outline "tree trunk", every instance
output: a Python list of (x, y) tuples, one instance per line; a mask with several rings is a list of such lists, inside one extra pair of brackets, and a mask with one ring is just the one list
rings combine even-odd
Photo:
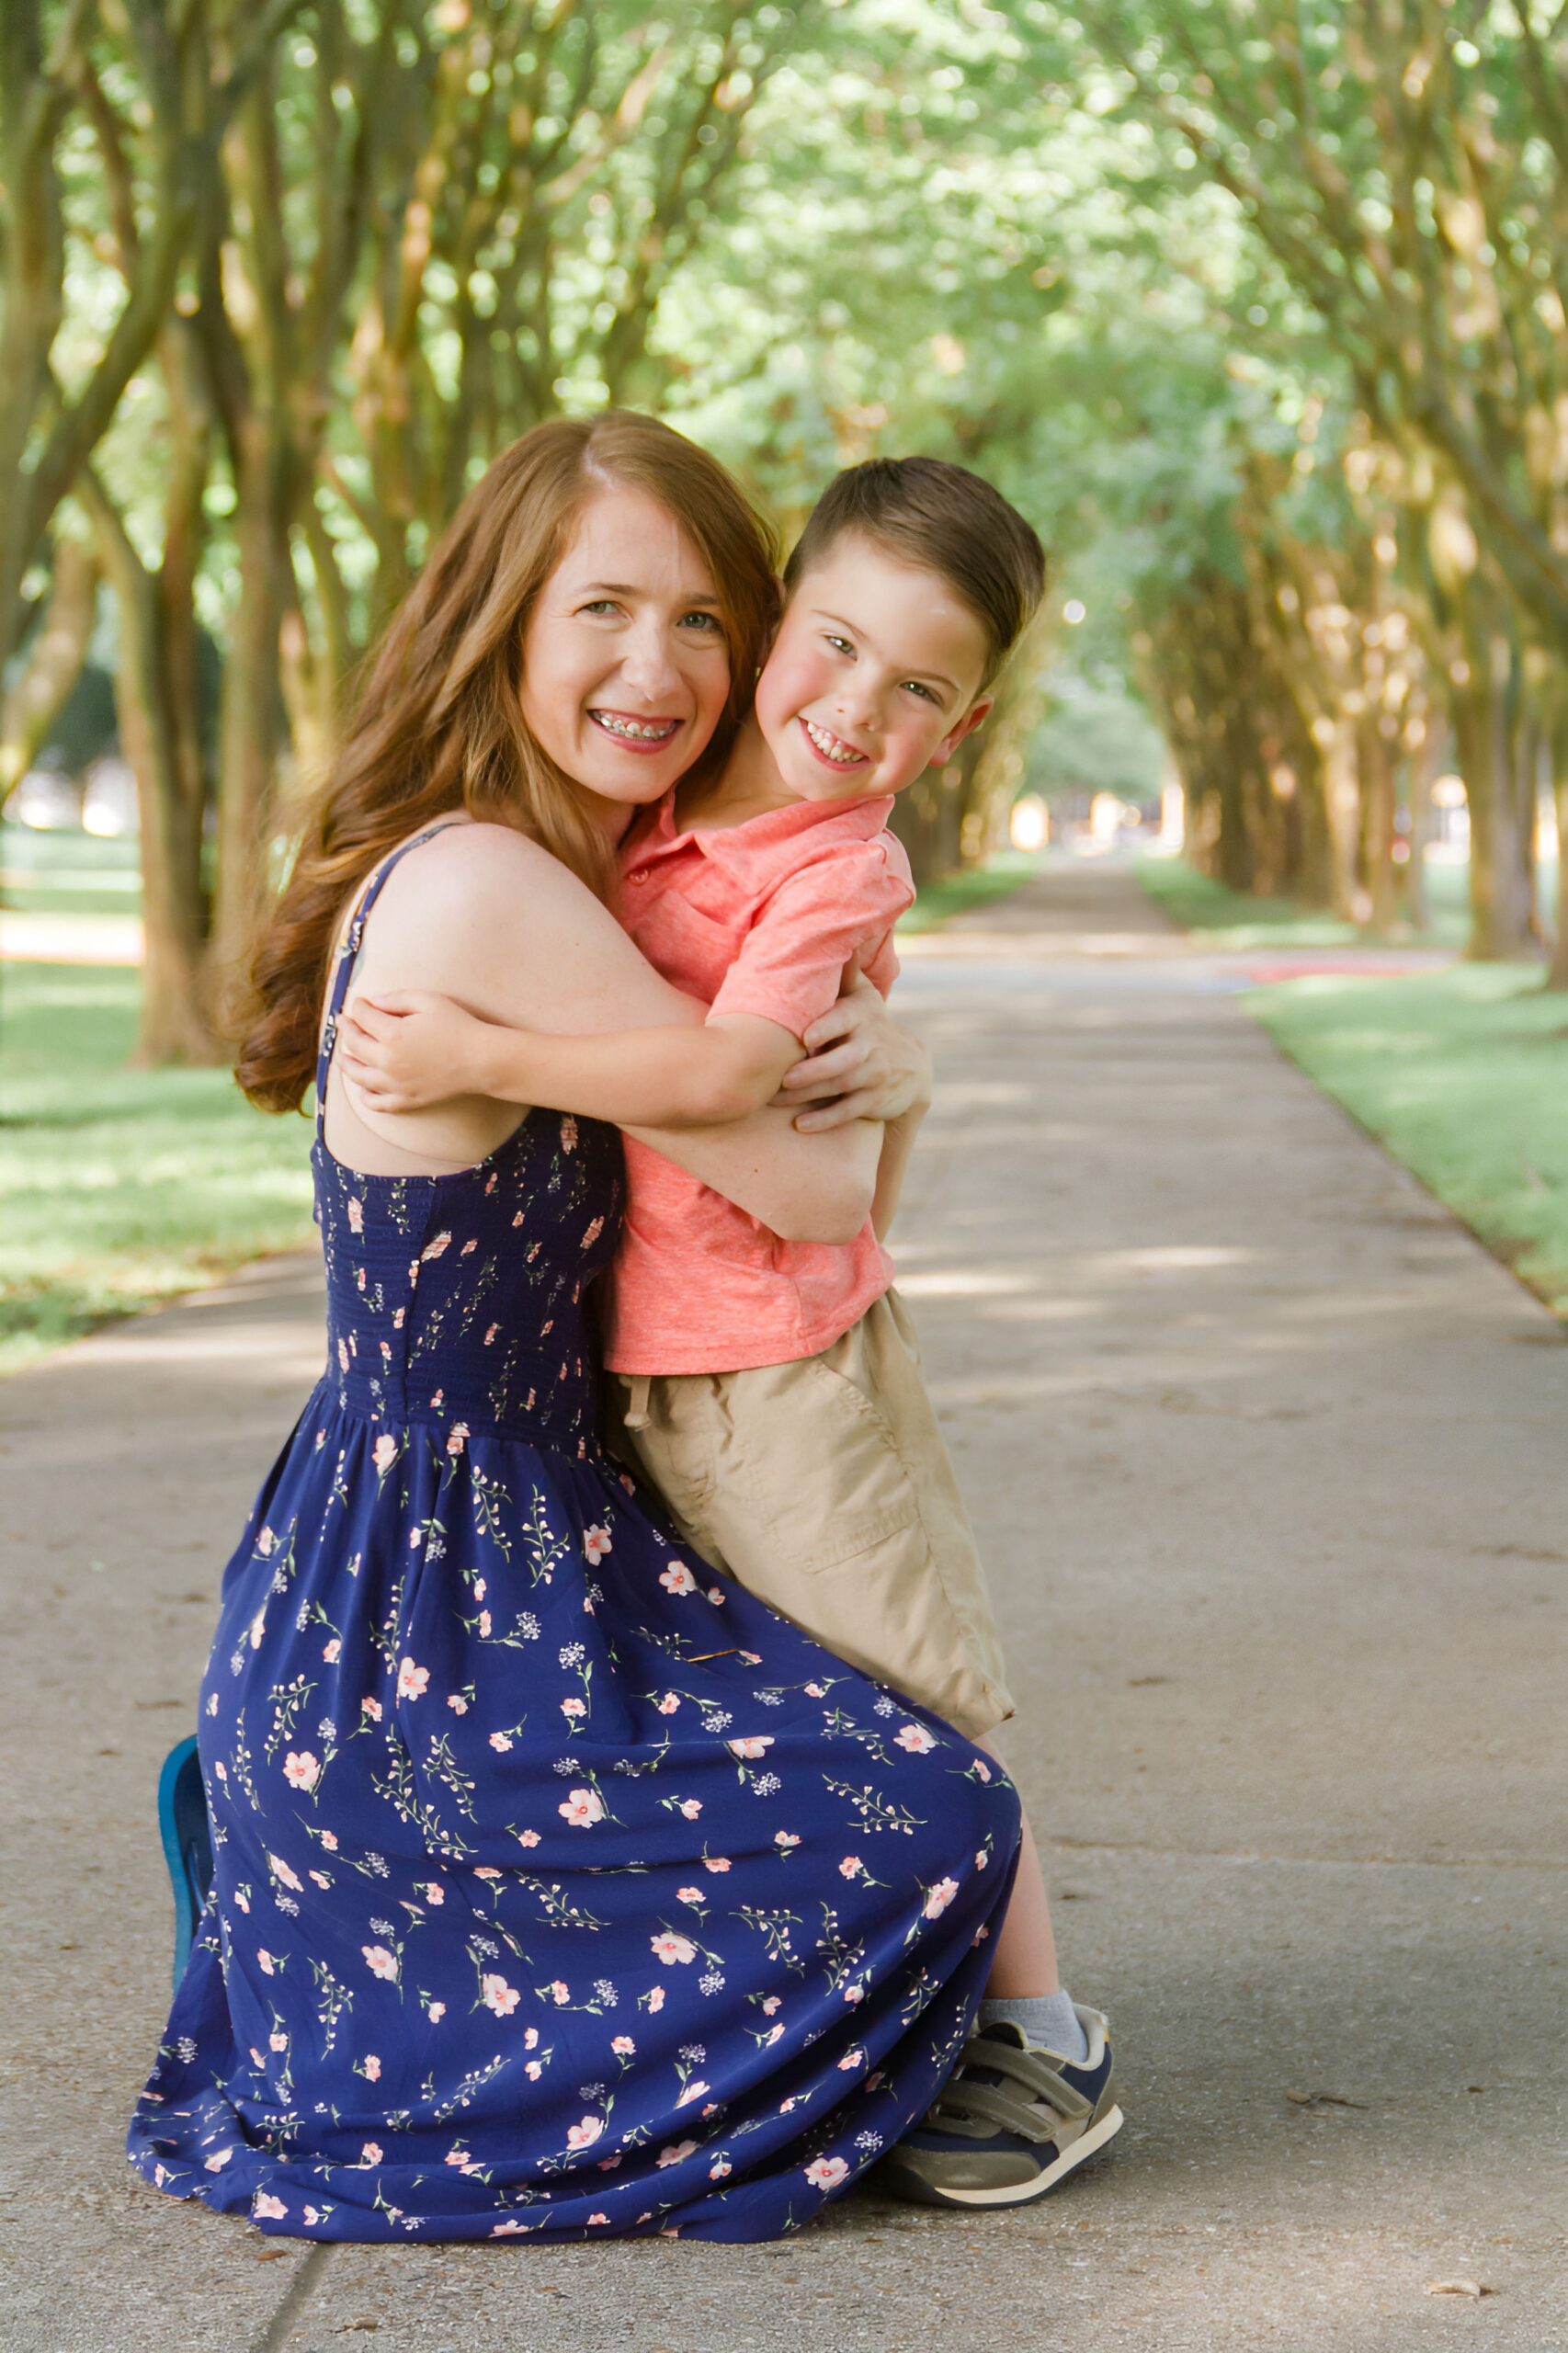
[(81, 675), (95, 621), (100, 565), (94, 550), (84, 541), (62, 537), (55, 542), (50, 596), (20, 673), (0, 702), (0, 808), (27, 771)]
[(268, 901), (270, 838), (276, 812), (276, 773), (284, 736), (279, 683), (279, 634), (288, 597), (288, 453), (285, 426), (258, 408), (241, 421), (236, 439), (240, 588), (224, 668), (220, 717), (216, 882), (211, 953), (213, 983), (220, 992), (244, 965)]

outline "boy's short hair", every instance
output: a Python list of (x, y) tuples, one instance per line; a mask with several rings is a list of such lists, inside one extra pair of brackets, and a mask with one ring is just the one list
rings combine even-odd
[(790, 594), (845, 532), (859, 531), (893, 558), (937, 573), (971, 609), (986, 632), (989, 651), (981, 688), (989, 687), (1035, 611), (1045, 586), (1046, 559), (1039, 538), (1018, 511), (988, 483), (962, 467), (933, 457), (871, 460), (838, 473), (813, 507), (784, 569), (785, 588)]

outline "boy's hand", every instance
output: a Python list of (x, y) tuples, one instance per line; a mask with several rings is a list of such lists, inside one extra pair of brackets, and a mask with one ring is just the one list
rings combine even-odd
[(794, 1126), (805, 1132), (833, 1128), (862, 1117), (888, 1121), (930, 1101), (932, 1077), (930, 1058), (926, 1049), (891, 1017), (877, 987), (860, 974), (857, 959), (846, 967), (844, 987), (836, 1004), (804, 1033), (807, 1056), (786, 1074), (777, 1101), (788, 1107), (812, 1105), (798, 1115)]
[(366, 1106), (381, 1112), (414, 1112), (454, 1097), (485, 1091), (478, 1073), (479, 1051), (487, 1025), (444, 995), (400, 991), (375, 997), (355, 994), (340, 1016), (335, 1058)]

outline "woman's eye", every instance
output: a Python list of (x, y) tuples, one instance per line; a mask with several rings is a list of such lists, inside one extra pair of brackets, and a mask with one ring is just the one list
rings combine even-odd
[(722, 623), (716, 615), (697, 608), (684, 616), (684, 625), (694, 625), (704, 633), (722, 634)]
[(618, 608), (613, 599), (594, 599), (580, 608), (580, 613), (590, 614), (614, 613)]

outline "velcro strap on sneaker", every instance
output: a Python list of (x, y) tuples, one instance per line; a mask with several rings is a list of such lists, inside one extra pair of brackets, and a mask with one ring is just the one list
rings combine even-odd
[(1000, 2129), (1040, 2143), (1052, 2139), (1057, 2123), (1086, 2119), (1092, 2112), (1092, 2103), (1065, 2081), (1045, 2054), (983, 2037), (973, 2037), (966, 2045), (957, 2070), (927, 2114), (929, 2128), (967, 2137), (986, 2137)]

